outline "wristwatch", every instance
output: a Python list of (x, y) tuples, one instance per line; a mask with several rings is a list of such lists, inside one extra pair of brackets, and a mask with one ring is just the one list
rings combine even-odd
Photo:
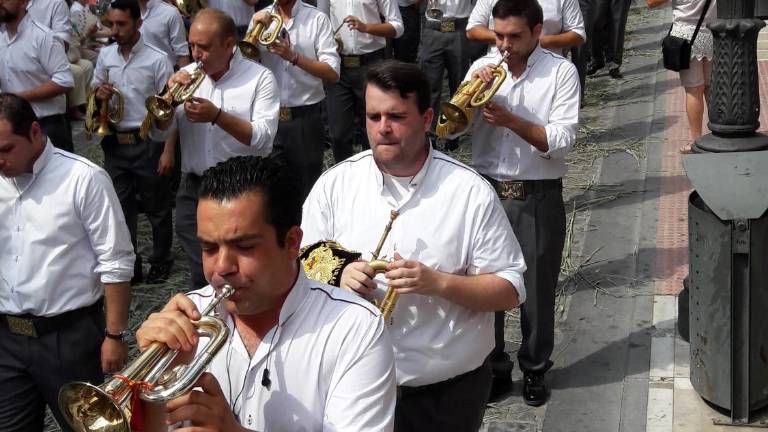
[(105, 337), (122, 342), (124, 342), (127, 335), (127, 330), (124, 330), (117, 333), (112, 333), (105, 329)]

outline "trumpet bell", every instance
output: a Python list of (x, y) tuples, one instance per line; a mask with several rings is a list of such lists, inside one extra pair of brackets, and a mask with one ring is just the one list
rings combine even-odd
[(443, 102), (440, 107), (441, 118), (442, 117), (455, 124), (457, 130), (462, 130), (468, 126), (471, 119), (467, 110), (457, 105), (450, 102)]
[(248, 40), (242, 40), (238, 42), (238, 47), (244, 57), (251, 60), (256, 60), (260, 59), (260, 52), (257, 45), (253, 44)]
[(85, 382), (73, 382), (65, 385), (60, 391), (58, 400), (59, 408), (70, 426), (78, 432), (130, 432), (130, 414), (118, 406), (114, 401), (112, 397), (99, 387)]
[(148, 111), (157, 119), (161, 121), (167, 120), (172, 116), (174, 108), (173, 105), (163, 98), (156, 95), (154, 95), (147, 98), (145, 102), (145, 105)]

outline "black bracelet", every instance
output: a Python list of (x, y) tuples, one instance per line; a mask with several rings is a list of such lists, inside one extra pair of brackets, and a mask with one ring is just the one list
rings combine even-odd
[(222, 109), (220, 108), (219, 108), (217, 113), (215, 117), (210, 124), (215, 125), (221, 113)]
[(126, 331), (122, 331), (117, 333), (109, 333), (111, 332), (105, 330), (105, 337), (115, 340), (123, 342), (125, 337)]

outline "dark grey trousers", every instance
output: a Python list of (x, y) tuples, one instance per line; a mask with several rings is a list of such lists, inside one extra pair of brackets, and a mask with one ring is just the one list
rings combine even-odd
[(38, 120), (45, 134), (51, 141), (54, 146), (63, 150), (70, 152), (74, 152), (71, 127), (67, 114), (58, 114), (41, 118)]
[(365, 106), (364, 95), (365, 91), (364, 84), (368, 66), (384, 58), (384, 49), (366, 55), (361, 68), (347, 68), (342, 65), (339, 82), (326, 85), (326, 101), (329, 131), (334, 158), (337, 163), (346, 159), (354, 154), (353, 147), (356, 141), (365, 151), (369, 146), (365, 128)]
[(447, 73), (450, 94), (448, 98), (455, 93), (464, 76), (469, 68), (470, 55), (466, 35), (466, 19), (457, 21), (456, 32), (441, 32), (425, 24), (422, 30), (422, 35), (419, 58), (420, 69), (426, 74), (430, 84), (430, 101), (435, 114), (433, 127), (438, 118), (444, 75)]
[(399, 387), (395, 416), (394, 432), (421, 432), (435, 430), (458, 432), (476, 432), (481, 426), (486, 404), (490, 393), (491, 381), (491, 368), (487, 359), (483, 365), (474, 370), (445, 381), (419, 387)]
[(197, 230), (196, 219), (198, 199), (198, 193), (200, 185), (200, 177), (196, 175), (188, 173), (183, 173), (176, 198), (176, 232), (179, 243), (187, 257), (190, 275), (190, 289), (196, 289), (204, 287), (208, 284), (203, 272), (202, 261), (202, 251), (197, 236)]
[(586, 87), (586, 72), (588, 64), (591, 59), (591, 49), (594, 32), (594, 18), (595, 0), (579, 0), (579, 4), (584, 21), (587, 42), (571, 49), (572, 60), (578, 71), (581, 87), (580, 86), (582, 101), (584, 96)]
[(421, 16), (419, 12), (419, 8), (416, 4), (405, 7), (399, 7), (404, 27), (404, 32), (399, 38), (393, 39), (389, 39), (392, 45), (394, 58), (406, 62), (415, 63), (417, 59), (421, 30)]
[(18, 335), (10, 332), (3, 317), (0, 326), (0, 432), (39, 432), (43, 430), (46, 404), (50, 407), (57, 421), (64, 431), (70, 431), (58, 408), (58, 392), (64, 384), (74, 381), (86, 381), (99, 386), (103, 380), (101, 368), (101, 347), (104, 337), (104, 320), (102, 314), (91, 314), (72, 321), (66, 325), (34, 338)]
[(321, 106), (324, 102), (293, 109), (293, 118), (289, 121), (280, 121), (274, 143), (274, 152), (282, 152), (286, 157), (292, 166), (296, 169), (302, 185), (304, 199), (307, 196), (315, 182), (322, 173), (324, 150), (324, 137), (322, 133), (324, 126), (322, 119)]
[(631, 0), (595, 0), (594, 19), (594, 30), (596, 37), (592, 37), (592, 53), (595, 58), (599, 59), (604, 57), (606, 63), (613, 63), (619, 66), (622, 64), (624, 47), (625, 31)]
[[(554, 337), (554, 302), (565, 237), (565, 212), (561, 189), (532, 192), (524, 200), (504, 199), (501, 202), (521, 247), (527, 267), (524, 277), (527, 299), (521, 307), (521, 322), (522, 342), (518, 355), (518, 361), (522, 372), (545, 373), (551, 366), (550, 357), (553, 351)], [(504, 350), (503, 328), (504, 324), (504, 311), (496, 312), (496, 346), (491, 356), (497, 355)]]
[(137, 223), (139, 206), (148, 219), (152, 230), (153, 249), (148, 261), (152, 264), (161, 264), (171, 260), (171, 253), (173, 229), (172, 222), (172, 210), (171, 177), (157, 175), (157, 169), (164, 143), (147, 140), (131, 145), (120, 145), (114, 136), (107, 136), (101, 141), (105, 157), (105, 168), (112, 180), (126, 220), (135, 252), (139, 256), (137, 244)]

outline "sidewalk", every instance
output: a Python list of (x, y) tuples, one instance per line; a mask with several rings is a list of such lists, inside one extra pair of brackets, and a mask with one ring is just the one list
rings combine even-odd
[[(534, 409), (521, 404), (520, 383), (509, 397), (488, 407), (484, 431), (608, 431), (685, 432), (756, 431), (765, 429), (715, 426), (712, 420), (729, 418), (707, 405), (694, 391), (689, 380), (689, 346), (677, 336), (677, 300), (688, 266), (687, 200), (691, 189), (681, 165), (678, 149), (690, 141), (683, 95), (677, 73), (665, 71), (660, 63), (660, 41), (671, 21), (671, 8), (651, 11), (636, 3), (630, 12), (623, 80), (617, 83), (603, 76), (587, 80), (588, 93), (599, 93), (581, 113), (582, 132), (609, 127), (596, 137), (580, 137), (580, 141), (594, 139), (604, 148), (624, 148), (602, 158), (593, 168), (596, 181), (566, 199), (576, 209), (586, 209), (573, 225), (577, 246), (570, 252), (583, 261), (568, 279), (556, 332), (555, 365), (549, 375), (553, 395), (546, 406)], [(768, 61), (760, 63), (762, 108), (761, 129), (768, 130)], [(768, 29), (759, 36), (764, 58), (768, 60)], [(768, 410), (753, 414), (753, 421), (768, 420)], [(514, 333), (507, 346), (516, 349)]]

